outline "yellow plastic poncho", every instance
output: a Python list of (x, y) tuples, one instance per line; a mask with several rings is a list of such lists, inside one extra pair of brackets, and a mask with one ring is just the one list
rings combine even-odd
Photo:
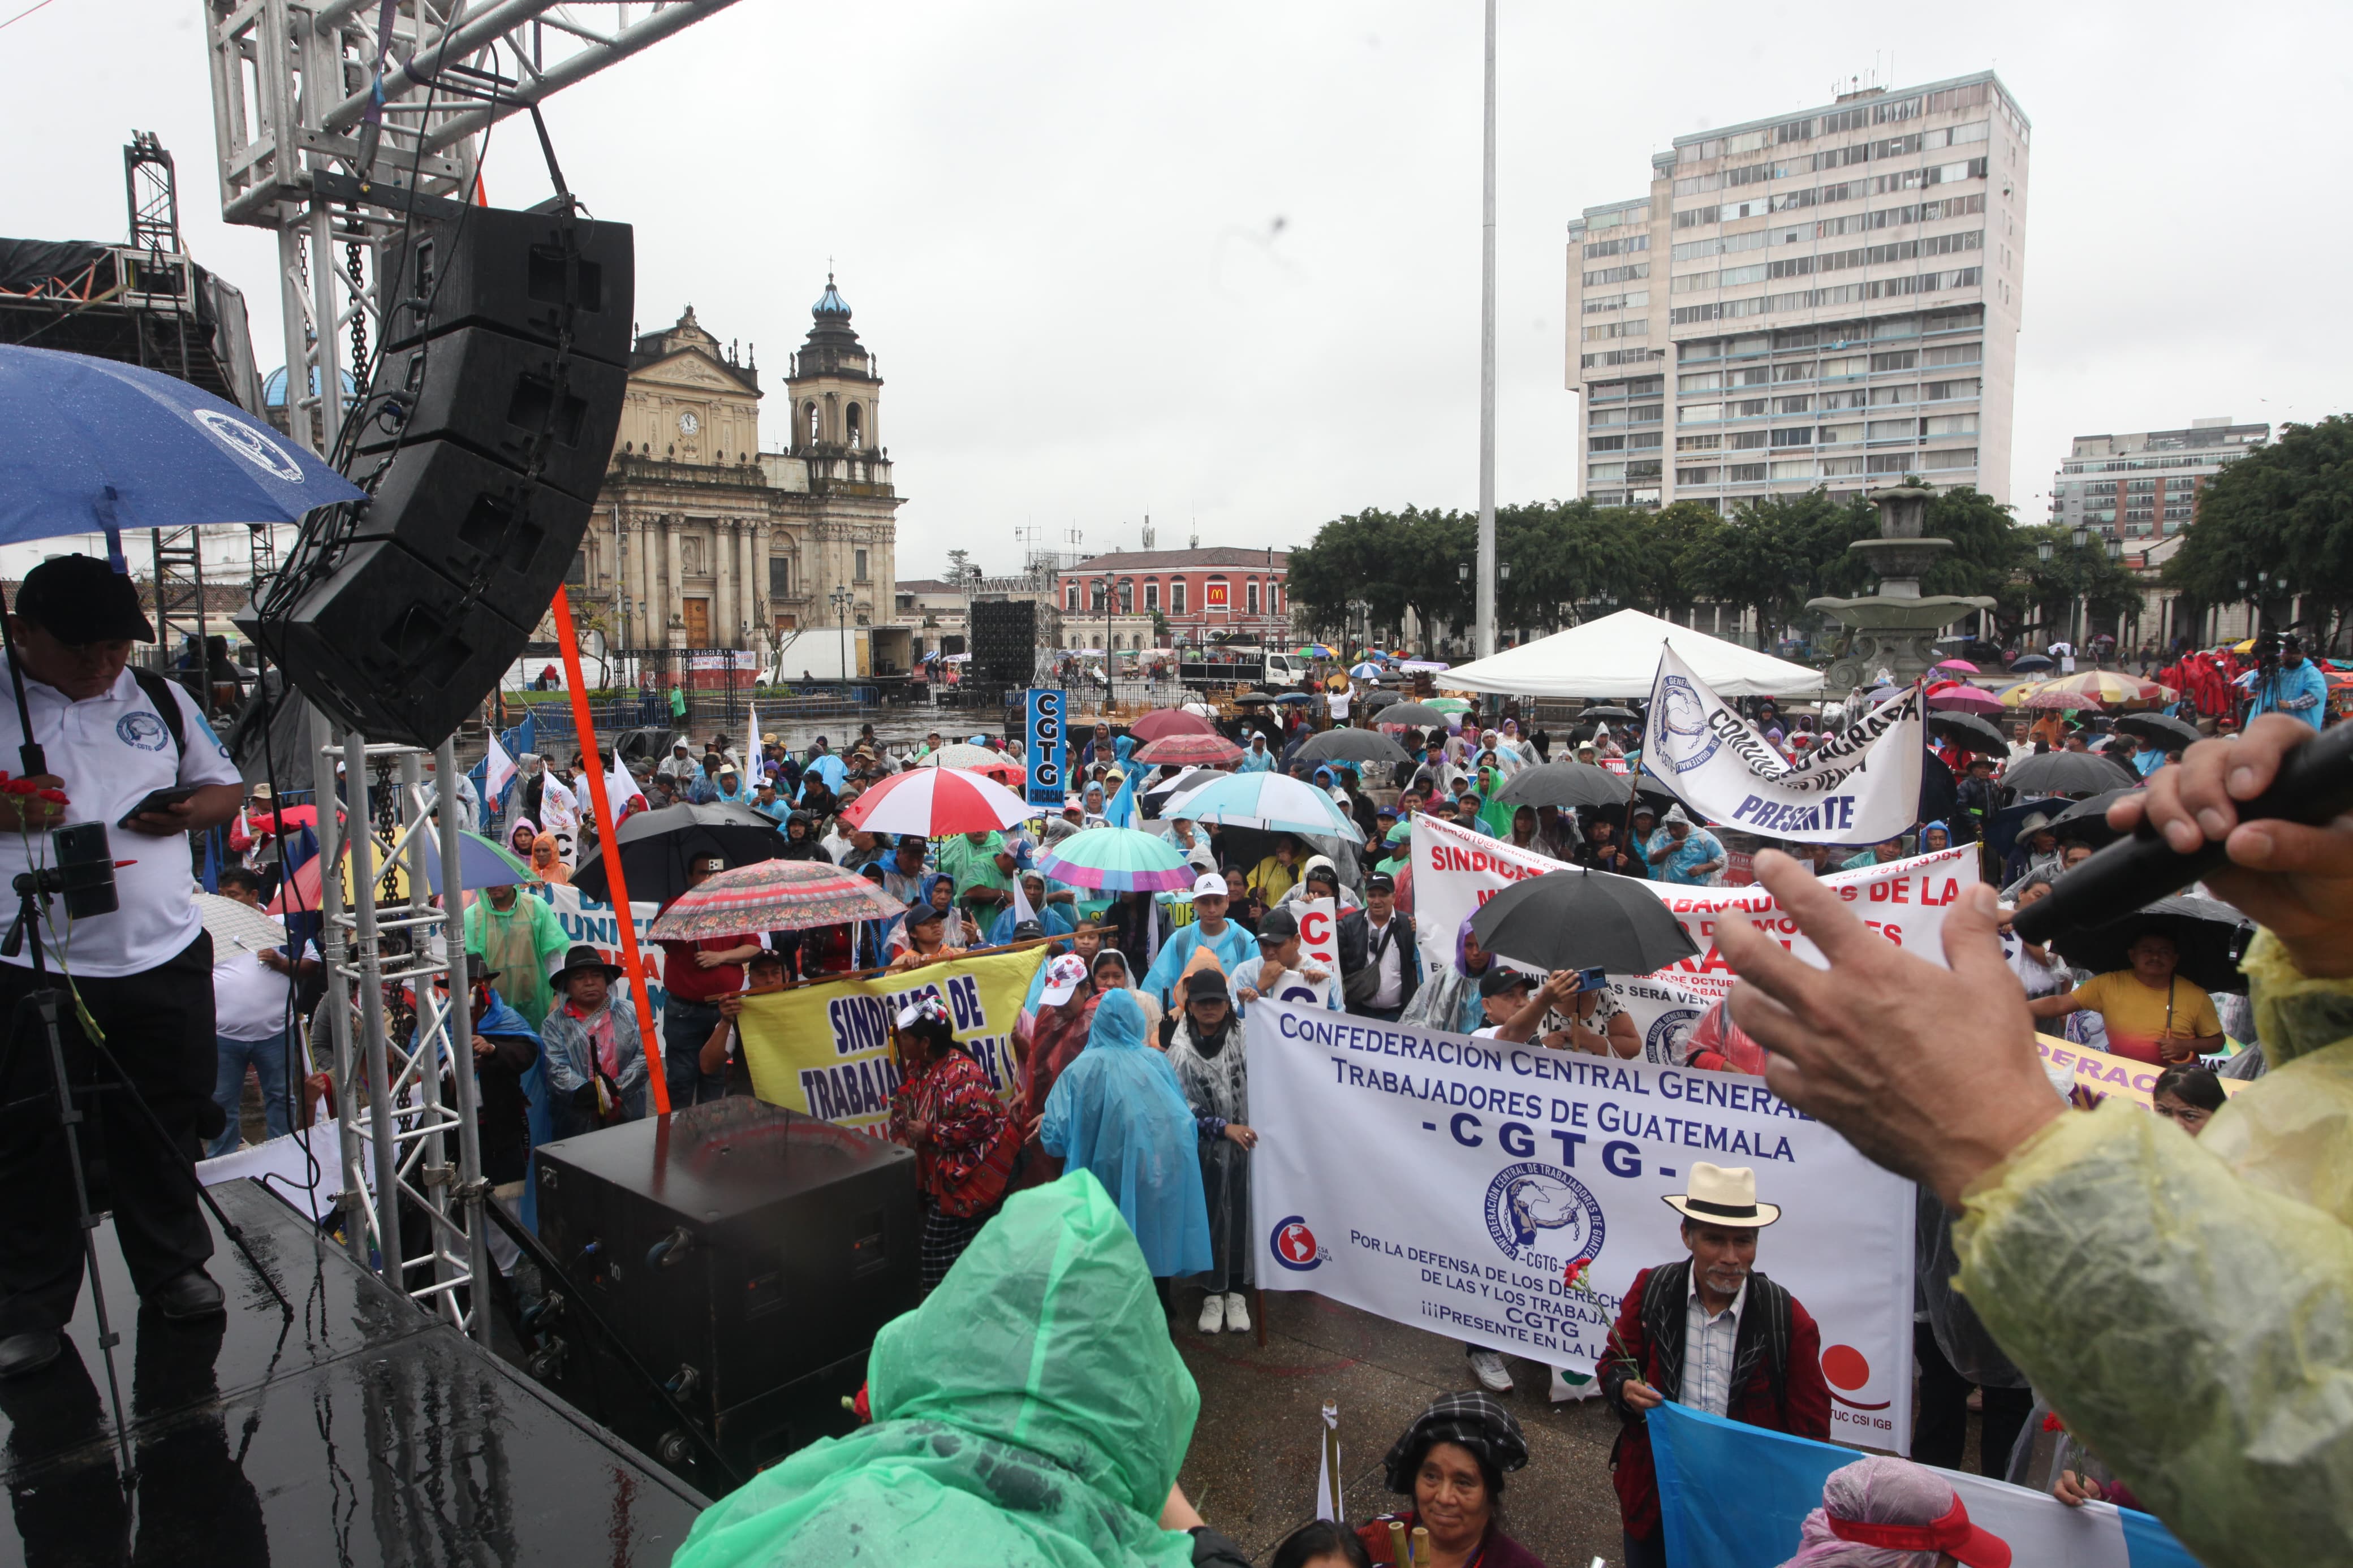
[(2244, 960), (2271, 1071), (2225, 1105), (2196, 1142), (2147, 1112), (2116, 1102), (2055, 1120), (1968, 1192), (1956, 1234), (1960, 1285), (1999, 1342), (2068, 1422), (2209, 1568), (2269, 1568), (2290, 1563), (2353, 1563), (2353, 981), (2308, 980), (2265, 931)]
[(1016, 1195), (980, 1233), (924, 1305), (884, 1326), (870, 1354), (869, 1395), (874, 1423), (840, 1440), (818, 1440), (702, 1512), (671, 1568), (769, 1568), (776, 1564), (920, 1564), (926, 1568), (1078, 1568), (1087, 1565), (1189, 1565), (1194, 1538), (1156, 1524), (1198, 1415), (1198, 1392), (1169, 1338), (1151, 1276), (1122, 1215), (1093, 1175), (1076, 1171), (1050, 1185)]

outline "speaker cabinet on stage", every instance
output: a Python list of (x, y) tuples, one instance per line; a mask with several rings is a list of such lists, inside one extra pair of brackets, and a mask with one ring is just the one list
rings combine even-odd
[(972, 661), (977, 673), (990, 681), (1026, 684), (1033, 678), (1035, 660), (1037, 605), (1031, 601), (978, 601), (971, 605)]
[(354, 525), (335, 513), (313, 514), (280, 577), (301, 585), (291, 603), (240, 624), (339, 725), (377, 739), (433, 746), (466, 718), (523, 649), (577, 554), (617, 430), (626, 387), (633, 287), (632, 230), (562, 214), (470, 208), (462, 218), (423, 222), (385, 247), (378, 281), (385, 348), (358, 415), (361, 421), (346, 471), (373, 489)]
[[(920, 1217), (913, 1152), (895, 1144), (742, 1096), (540, 1146), (535, 1150), (539, 1235), (587, 1302), (655, 1377), (673, 1384), (681, 1404), (744, 1475), (819, 1436), (843, 1435), (855, 1424), (839, 1402), (863, 1382), (867, 1352), (879, 1328), (918, 1301)], [(678, 1417), (623, 1369), (581, 1322), (559, 1315), (552, 1331), (566, 1347), (549, 1370), (550, 1384), (570, 1403), (709, 1490), (724, 1484), (678, 1430)]]

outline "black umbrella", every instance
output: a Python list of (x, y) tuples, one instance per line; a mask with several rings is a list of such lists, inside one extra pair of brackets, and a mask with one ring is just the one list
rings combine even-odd
[(2175, 973), (2187, 983), (2211, 992), (2245, 993), (2248, 982), (2239, 969), (2239, 960), (2254, 933), (2253, 923), (2234, 908), (2216, 900), (2189, 896), (2165, 897), (2106, 925), (2066, 931), (2055, 938), (2052, 945), (2068, 961), (2096, 974), (2131, 968), (2126, 950), (2146, 931), (2156, 928), (2173, 937), (2179, 955)]
[(1523, 880), (1493, 897), (1474, 914), (1471, 926), (1482, 949), (1504, 958), (1546, 970), (1599, 968), (1616, 973), (1643, 974), (1700, 952), (1664, 902), (1639, 879), (1571, 868)]
[(2052, 818), (2050, 825), (2058, 831), (2063, 841), (2072, 840), (2102, 846), (2120, 836), (2105, 824), (2105, 811), (2116, 800), (2141, 793), (2136, 788), (2117, 788), (2073, 803)]
[(2168, 750), (2185, 748), (2204, 739), (2193, 725), (2171, 716), (2152, 712), (2139, 712), (2121, 716), (2114, 721), (2114, 729), (2125, 734), (2148, 737), (2157, 741)]
[(2055, 667), (2055, 661), (2042, 655), (2027, 655), (2013, 661), (2009, 665), (2010, 671), (2030, 673), (2045, 670)]
[(1498, 793), (1498, 799), (1510, 803), (1567, 808), (1582, 806), (1604, 807), (1624, 805), (1630, 794), (1629, 781), (1595, 765), (1572, 759), (1564, 760), (1522, 770), (1506, 782)]
[[(632, 901), (665, 902), (687, 889), (687, 867), (694, 856), (722, 856), (730, 868), (780, 858), (786, 842), (777, 824), (750, 807), (737, 805), (681, 805), (642, 811), (622, 822), (616, 831)], [(574, 873), (571, 882), (591, 899), (610, 900), (601, 850), (586, 857)]]
[(1400, 702), (1383, 709), (1381, 712), (1380, 722), (1440, 729), (1448, 728), (1451, 716), (1443, 711), (1423, 704)]
[(2002, 783), (2021, 795), (2066, 795), (2093, 794), (2138, 784), (2139, 779), (2130, 767), (2100, 753), (2055, 752), (2013, 762), (2004, 773)]
[(1989, 754), (1998, 759), (2007, 757), (2010, 743), (1992, 723), (1974, 713), (1933, 711), (1927, 715), (1926, 727), (1931, 734), (1952, 741), (1970, 752)]
[(1920, 793), (1917, 805), (1917, 820), (1923, 823), (1942, 821), (1949, 824), (1957, 805), (1957, 781), (1949, 766), (1933, 752), (1923, 752)]
[(1626, 707), (1616, 705), (1599, 705), (1586, 707), (1577, 716), (1579, 721), (1600, 720), (1613, 720), (1634, 721), (1641, 716)]
[(1401, 763), (1410, 762), (1409, 754), (1393, 739), (1377, 731), (1348, 728), (1337, 728), (1314, 735), (1301, 745), (1293, 760), (1310, 763), (1334, 762)]
[(1270, 704), (1277, 700), (1273, 696), (1265, 692), (1254, 690), (1239, 694), (1231, 700), (1238, 705), (1258, 705)]
[(1361, 700), (1362, 706), (1368, 711), (1380, 710), (1402, 700), (1401, 694), (1394, 691), (1375, 689), (1368, 692)]

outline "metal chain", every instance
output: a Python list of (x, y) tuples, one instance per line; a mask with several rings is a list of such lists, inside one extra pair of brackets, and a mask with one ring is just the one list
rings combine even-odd
[(363, 270), (362, 246), (356, 239), (346, 243), (346, 273), (352, 292), (352, 317), (350, 330), (352, 348), (352, 369), (355, 386), (364, 392), (369, 378), (368, 344)]

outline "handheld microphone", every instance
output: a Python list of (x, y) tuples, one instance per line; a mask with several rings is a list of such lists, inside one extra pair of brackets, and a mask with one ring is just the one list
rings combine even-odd
[[(2133, 833), (2105, 847), (2052, 882), (2050, 895), (2016, 911), (2011, 926), (2018, 936), (2040, 945), (2063, 931), (2106, 924), (2183, 888), (2227, 862), (2223, 840), (2210, 839), (2188, 855), (2174, 851), (2145, 818)], [(2312, 826), (2324, 824), (2353, 808), (2353, 721), (2324, 730), (2316, 739), (2285, 754), (2271, 786), (2255, 799), (2237, 804), (2238, 821), (2281, 820)]]

